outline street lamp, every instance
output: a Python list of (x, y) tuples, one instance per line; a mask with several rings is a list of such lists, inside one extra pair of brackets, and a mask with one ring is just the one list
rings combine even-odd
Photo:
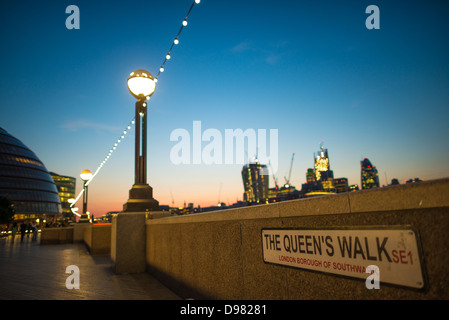
[(130, 190), (128, 202), (123, 205), (123, 212), (137, 212), (159, 210), (159, 203), (152, 197), (152, 189), (147, 183), (147, 171), (146, 167), (147, 163), (146, 157), (147, 151), (147, 101), (155, 91), (156, 83), (154, 78), (151, 73), (145, 70), (140, 69), (131, 73), (127, 81), (127, 85), (130, 92), (137, 100), (135, 111), (135, 162), (135, 169), (134, 184)]
[(83, 202), (83, 212), (79, 220), (80, 223), (89, 223), (89, 217), (87, 213), (87, 207), (88, 189), (87, 182), (92, 178), (92, 174), (91, 171), (86, 169), (81, 172), (80, 176), (84, 183)]

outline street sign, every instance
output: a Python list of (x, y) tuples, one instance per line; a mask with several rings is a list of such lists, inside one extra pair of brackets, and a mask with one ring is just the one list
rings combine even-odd
[(418, 289), (424, 288), (425, 282), (419, 239), (415, 230), (410, 227), (380, 227), (376, 228), (356, 227), (342, 227), (340, 228), (306, 229), (262, 229), (261, 234), (262, 238), (263, 256), (264, 262), (285, 266), (309, 270), (362, 279), (366, 279), (370, 275), (365, 271), (368, 266), (373, 265), (378, 267), (380, 284), (386, 283)]

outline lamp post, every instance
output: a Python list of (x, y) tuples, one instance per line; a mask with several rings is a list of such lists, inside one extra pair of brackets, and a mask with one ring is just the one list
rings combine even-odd
[(89, 217), (87, 213), (87, 205), (88, 193), (88, 189), (87, 182), (92, 178), (92, 174), (91, 171), (86, 169), (81, 172), (80, 176), (84, 183), (83, 202), (83, 212), (79, 220), (79, 223), (89, 223)]
[(131, 94), (137, 99), (135, 111), (135, 165), (134, 184), (130, 190), (128, 202), (123, 205), (123, 212), (137, 212), (159, 210), (159, 203), (153, 198), (152, 189), (147, 183), (147, 162), (146, 158), (147, 150), (147, 101), (155, 91), (155, 83), (154, 78), (151, 73), (145, 70), (140, 69), (131, 73), (127, 81), (128, 88)]

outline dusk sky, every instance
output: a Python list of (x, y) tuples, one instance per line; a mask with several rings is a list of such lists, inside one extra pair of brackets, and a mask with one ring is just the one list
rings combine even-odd
[[(295, 152), (291, 181), (300, 190), (308, 168), (313, 168), (313, 156), (323, 140), (335, 178), (347, 177), (350, 184), (360, 184), (360, 160), (366, 156), (378, 168), (381, 186), (397, 177), (402, 184), (407, 179), (418, 177), (425, 180), (449, 177), (449, 20), (449, 1), (355, 0), (351, 1), (289, 0), (202, 0), (193, 9), (158, 83), (148, 106), (148, 183), (153, 187), (154, 197), (162, 205), (182, 206), (185, 202), (203, 206), (215, 205), (219, 201), (230, 204), (243, 198), (242, 164), (173, 164), (169, 151), (177, 144), (169, 139), (175, 129), (184, 129), (192, 134), (193, 121), (201, 121), (202, 130), (215, 129), (224, 134), (226, 129), (277, 129), (279, 145), (277, 178), (281, 183), (288, 174), (292, 156)], [(135, 98), (129, 93), (126, 83), (129, 74), (136, 69), (146, 69), (156, 76), (193, 0), (99, 1), (26, 0), (2, 2), (0, 14), (0, 108), (0, 126), (19, 139), (34, 152), (50, 171), (77, 178), (77, 195), (82, 187), (80, 172), (85, 169), (95, 171), (134, 116)], [(134, 180), (134, 126), (89, 186), (89, 211), (96, 216), (122, 209)], [(66, 29), (66, 7), (74, 4), (80, 9), (80, 29)], [(368, 5), (377, 5), (380, 12), (380, 29), (366, 29), (365, 20), (370, 16), (365, 11)]]

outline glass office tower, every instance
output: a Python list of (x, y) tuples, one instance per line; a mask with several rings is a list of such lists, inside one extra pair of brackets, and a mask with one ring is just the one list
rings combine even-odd
[(361, 161), (361, 183), (362, 189), (366, 189), (377, 188), (380, 186), (378, 174), (378, 171), (375, 166), (373, 166), (369, 159), (365, 157), (365, 159)]
[(76, 178), (68, 176), (63, 176), (53, 172), (49, 172), (58, 190), (59, 195), (62, 208), (62, 213), (64, 217), (72, 217), (73, 215), (70, 206), (69, 199), (74, 199), (76, 190)]
[(329, 156), (328, 155), (328, 150), (324, 149), (322, 145), (320, 145), (320, 150), (316, 156), (314, 153), (314, 167), (315, 171), (316, 181), (321, 182), (322, 186), (325, 191), (334, 192), (335, 190), (333, 179), (334, 179), (333, 172), (330, 168)]
[(267, 166), (259, 163), (257, 159), (254, 163), (250, 163), (244, 166), (242, 170), (242, 176), (244, 187), (244, 201), (250, 204), (267, 203), (269, 197), (268, 193), (269, 179)]

